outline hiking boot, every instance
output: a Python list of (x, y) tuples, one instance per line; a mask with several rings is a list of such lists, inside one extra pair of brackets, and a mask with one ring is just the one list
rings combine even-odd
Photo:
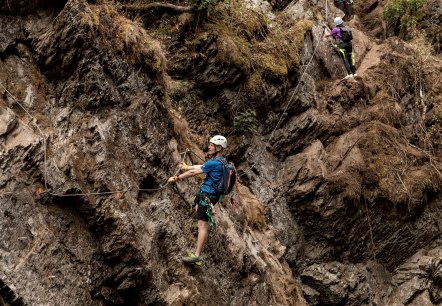
[(193, 264), (200, 266), (203, 264), (203, 259), (201, 257), (194, 255), (196, 254), (190, 253), (189, 253), (187, 257), (183, 257), (182, 260), (182, 261), (186, 263)]
[(356, 77), (358, 75), (355, 73), (354, 72), (353, 77)]
[(353, 75), (352, 74), (349, 74), (343, 78), (346, 79), (353, 78)]

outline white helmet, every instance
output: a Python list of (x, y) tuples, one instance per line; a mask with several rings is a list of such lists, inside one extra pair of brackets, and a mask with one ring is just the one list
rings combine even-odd
[(343, 19), (341, 17), (338, 17), (334, 18), (334, 24), (337, 26), (342, 24), (343, 23)]
[(213, 144), (221, 146), (225, 149), (227, 146), (227, 140), (224, 136), (220, 135), (217, 135), (213, 137), (208, 141)]

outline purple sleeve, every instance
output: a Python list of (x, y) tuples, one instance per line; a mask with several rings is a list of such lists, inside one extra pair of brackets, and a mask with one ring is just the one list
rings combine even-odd
[(330, 36), (331, 35), (336, 39), (340, 40), (341, 38), (341, 32), (339, 28), (340, 27), (336, 27), (330, 32)]

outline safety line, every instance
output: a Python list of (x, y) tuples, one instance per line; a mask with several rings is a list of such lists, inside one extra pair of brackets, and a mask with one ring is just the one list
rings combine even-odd
[[(262, 154), (264, 150), (267, 146), (272, 138), (274, 133), (281, 122), (284, 115), (291, 104), (294, 96), (297, 92), (297, 90), (302, 82), (303, 78), (307, 71), (315, 55), (317, 49), (320, 44), (320, 40), (316, 46), (313, 53), (302, 74), (297, 85), (294, 90), (292, 95), (289, 100), (275, 127), (271, 133), (260, 154)], [(323, 36), (325, 32), (325, 29), (323, 29), (320, 39), (322, 39)]]
[[(163, 189), (169, 185), (168, 181), (164, 185), (160, 185), (160, 187), (147, 189), (148, 188), (138, 188), (134, 189), (130, 187), (123, 190), (103, 192), (93, 192), (74, 194), (65, 194), (55, 193), (50, 191), (47, 186), (47, 152), (46, 137), (40, 127), (37, 123), (37, 119), (33, 116), (30, 113), (18, 100), (3, 84), (4, 83), (0, 82), (0, 86), (11, 96), (15, 103), (17, 103), (22, 110), (30, 117), (31, 121), (34, 125), (40, 134), (43, 140), (44, 158), (44, 178), (43, 176), (45, 190), (41, 192), (38, 192), (38, 196), (46, 194), (53, 196), (60, 197), (72, 197), (81, 196), (100, 195), (119, 194), (123, 194), (131, 190), (140, 191), (158, 191)], [(186, 148), (186, 151), (178, 154), (183, 155), (181, 162), (184, 162), (185, 156), (190, 150)], [(179, 165), (178, 168), (175, 172), (174, 175), (175, 177), (180, 171)], [(191, 151), (194, 155), (201, 159), (197, 154)], [(6, 192), (3, 194), (13, 194), (13, 192)]]
[(324, 1), (326, 2), (326, 17), (325, 20), (327, 24), (328, 21), (328, 0)]
[[(68, 194), (63, 194), (53, 193), (49, 191), (44, 191), (38, 194), (40, 195), (47, 194), (52, 196), (61, 197), (69, 197), (82, 196), (99, 195), (120, 194), (118, 193), (123, 194), (127, 192), (132, 190), (135, 191), (158, 191), (163, 189), (169, 185), (169, 182), (167, 182), (163, 185), (159, 185), (161, 186), (157, 188), (152, 188), (148, 189), (144, 188), (132, 188), (130, 187), (126, 189), (122, 190), (115, 191), (101, 192), (90, 192), (86, 193)], [(183, 155), (180, 165), (184, 161), (186, 154), (191, 150), (187, 149), (185, 149), (187, 150), (178, 154)], [(175, 171), (174, 176), (178, 174), (180, 170), (180, 166), (177, 167), (179, 168)]]
[(96, 195), (115, 194), (120, 193), (124, 193), (130, 190), (130, 188), (122, 191), (97, 192), (86, 193), (72, 194), (60, 194), (49, 192), (44, 191), (39, 194), (39, 195), (48, 194), (52, 196), (61, 197), (70, 197), (83, 196)]
[(197, 157), (197, 158), (204, 162), (206, 161), (194, 152), (191, 150), (188, 151)]
[[(43, 133), (40, 127), (36, 122), (36, 118), (32, 116), (13, 94), (9, 92), (5, 86), (0, 82), (0, 86), (6, 91), (31, 119), (32, 123), (36, 126), (43, 139), (44, 155), (44, 181), (45, 191), (41, 192), (40, 195), (44, 194), (48, 194), (52, 196), (63, 197), (85, 196), (94, 195), (104, 195), (109, 194), (124, 193), (133, 189), (132, 188), (124, 189), (126, 190), (103, 192), (95, 192), (75, 194), (65, 194), (53, 193), (48, 190), (47, 185), (47, 160), (46, 137)], [(276, 125), (270, 135), (266, 143), (263, 147), (261, 154), (267, 146), (272, 138), (274, 133), (281, 122), (283, 117), (290, 106), (295, 95), (299, 87), (303, 80), (303, 78), (307, 71), (316, 53), (316, 51), (320, 43), (318, 42), (311, 57), (304, 70), (300, 77), (299, 81), (292, 94), (287, 104)], [(138, 188), (132, 190), (138, 191), (158, 191), (163, 189), (168, 186), (169, 182), (167, 182), (163, 185), (159, 185), (161, 187), (148, 189)], [(184, 160), (186, 155), (189, 151), (203, 161), (205, 161), (190, 149), (186, 149), (186, 151), (179, 154), (183, 154), (182, 163)], [(179, 166), (174, 175), (178, 174), (180, 170)], [(325, 30), (324, 28), (320, 38), (324, 35)], [(326, 7), (326, 17), (328, 15)]]
[[(302, 81), (304, 76), (308, 69), (316, 53), (317, 49), (321, 43), (321, 40), (325, 32), (325, 28), (324, 28), (321, 35), (319, 40), (314, 50), (312, 55), (309, 60), (300, 78), (298, 83), (293, 92), (287, 104), (276, 125), (270, 135), (264, 146), (262, 147), (261, 151), (258, 152), (258, 156), (262, 154), (269, 144), (271, 139), (272, 139), (274, 133), (281, 122), (284, 115), (291, 104), (294, 96), (297, 92), (297, 90)], [(238, 178), (246, 174), (245, 172), (242, 174), (238, 174)], [(251, 169), (251, 167), (247, 165), (246, 169)]]

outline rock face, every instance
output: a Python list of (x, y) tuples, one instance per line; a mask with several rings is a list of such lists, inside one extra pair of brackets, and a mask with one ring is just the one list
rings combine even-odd
[(16, 117), (14, 113), (8, 109), (0, 109), (0, 116), (1, 120), (0, 127), (0, 136), (6, 135), (7, 134), (13, 129), (14, 129), (17, 123)]
[[(138, 24), (122, 16), (112, 7), (106, 4), (90, 5), (84, 1), (68, 1), (55, 19), (47, 12), (46, 26), (26, 34), (23, 45), (9, 38), (3, 54), (2, 84), (6, 84), (2, 97), (2, 170), (1, 185), (3, 190), (1, 212), (4, 217), (1, 226), (1, 296), (5, 303), (20, 304), (63, 304), (67, 301), (80, 305), (129, 305), (194, 303), (208, 305), (230, 304), (247, 305), (259, 300), (264, 304), (306, 304), (289, 267), (282, 258), (284, 248), (276, 239), (271, 225), (265, 224), (260, 204), (244, 186), (242, 201), (248, 212), (225, 212), (220, 217), (218, 231), (212, 233), (211, 243), (207, 248), (207, 265), (201, 272), (183, 266), (179, 259), (193, 248), (195, 230), (187, 206), (169, 187), (165, 188), (164, 179), (175, 173), (177, 164), (185, 157), (178, 154), (184, 147), (174, 139), (180, 139), (173, 127), (174, 118), (168, 98), (164, 52), (159, 43)], [(8, 35), (19, 38), (27, 24), (26, 20), (10, 18), (8, 22), (19, 21)], [(185, 186), (179, 186), (190, 202), (193, 195)]]
[[(345, 73), (340, 59), (323, 42), (323, 31), (318, 22), (328, 11), (319, 1), (269, 2), (275, 10), (285, 10), (297, 20), (254, 11), (268, 7), (257, 2), (238, 7), (214, 6), (206, 18), (185, 14), (177, 16), (161, 11), (155, 18), (140, 8), (142, 18), (125, 14), (130, 0), (114, 5), (99, 1), (71, 0), (54, 5), (48, 1), (1, 3), (0, 34), (0, 92), (0, 200), (0, 304), (27, 305), (98, 305), (442, 305), (441, 203), (442, 169), (440, 58), (435, 57), (439, 40), (434, 35), (433, 54), (393, 37), (375, 45), (372, 37), (380, 37), (380, 28), (357, 16), (351, 21), (359, 76), (346, 82), (338, 79)], [(202, 269), (182, 266), (181, 257), (193, 249), (197, 231), (190, 207), (199, 178), (177, 183), (174, 189), (164, 181), (177, 173), (178, 162), (200, 163), (209, 134), (229, 135), (229, 158), (237, 163), (240, 182), (234, 198), (240, 209), (231, 209), (227, 199), (219, 205), (217, 224), (204, 251), (205, 265)], [(356, 13), (364, 12), (380, 18), (383, 2), (371, 1), (356, 7)], [(437, 26), (432, 13), (421, 27), (424, 31)], [(330, 8), (327, 23), (340, 11)]]

